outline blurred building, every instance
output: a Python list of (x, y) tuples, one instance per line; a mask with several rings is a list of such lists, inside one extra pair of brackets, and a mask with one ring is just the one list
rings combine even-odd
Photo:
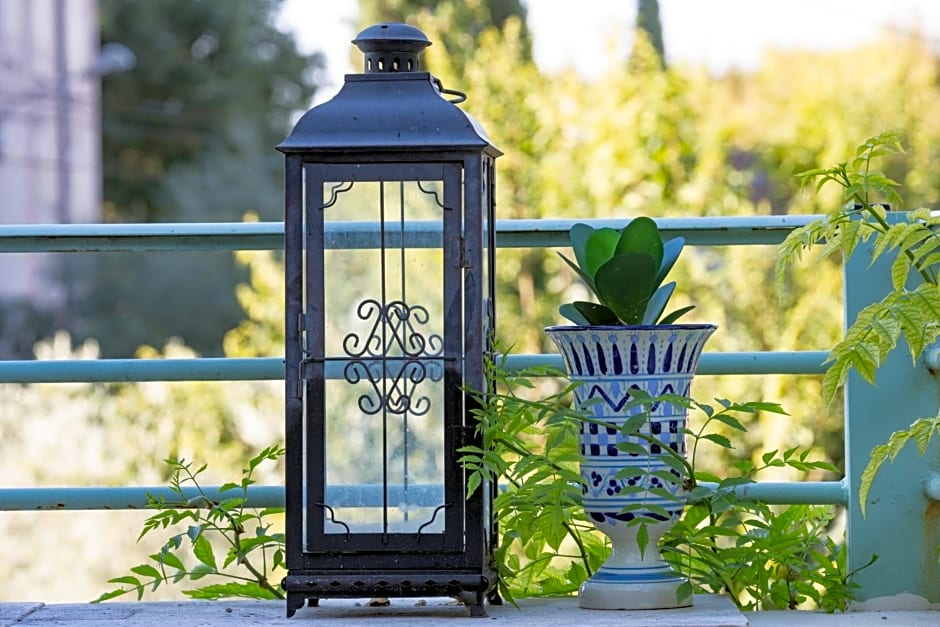
[[(0, 224), (38, 224), (91, 222), (100, 219), (101, 193), (101, 157), (99, 83), (102, 72), (98, 24), (98, 0), (0, 0)], [(47, 276), (52, 264), (48, 254), (0, 254), (0, 300), (25, 299), (40, 307), (62, 306), (66, 292)]]

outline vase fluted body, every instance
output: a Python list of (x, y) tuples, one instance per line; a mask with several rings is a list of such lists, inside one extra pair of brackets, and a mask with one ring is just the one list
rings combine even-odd
[[(686, 581), (664, 562), (657, 548), (660, 537), (679, 519), (685, 506), (681, 482), (664, 481), (653, 472), (679, 474), (662, 461), (662, 446), (686, 456), (685, 430), (687, 415), (686, 407), (665, 402), (653, 403), (649, 419), (640, 431), (661, 443), (621, 435), (620, 426), (643, 407), (627, 407), (637, 388), (652, 397), (670, 394), (688, 396), (703, 346), (717, 327), (705, 324), (605, 326), (558, 326), (545, 329), (563, 357), (570, 380), (581, 383), (575, 388), (575, 405), (589, 417), (580, 426), (581, 475), (583, 480), (583, 504), (592, 523), (611, 539), (612, 551), (605, 564), (580, 587), (580, 607), (591, 609), (652, 609), (691, 606), (692, 594), (679, 597), (679, 587)], [(649, 539), (643, 551), (638, 544), (639, 516), (644, 520)], [(624, 440), (644, 447), (645, 454), (620, 450), (617, 445)], [(673, 498), (657, 495), (650, 490), (666, 489)]]

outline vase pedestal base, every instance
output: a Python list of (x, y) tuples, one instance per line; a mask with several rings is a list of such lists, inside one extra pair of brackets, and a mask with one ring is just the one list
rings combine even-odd
[[(687, 581), (678, 577), (656, 581), (638, 582), (616, 582), (604, 577), (599, 581), (593, 577), (581, 585), (579, 592), (579, 607), (586, 609), (611, 610), (645, 610), (687, 607), (693, 605), (693, 599), (690, 593), (680, 600), (677, 595), (679, 587)], [(597, 575), (604, 575), (603, 568)]]

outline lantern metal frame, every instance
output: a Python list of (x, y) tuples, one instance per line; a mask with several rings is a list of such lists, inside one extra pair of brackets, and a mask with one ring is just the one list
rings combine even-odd
[[(438, 80), (420, 69), (420, 53), (429, 43), (421, 31), (402, 24), (380, 24), (364, 30), (354, 42), (365, 54), (365, 73), (347, 75), (342, 89), (333, 99), (308, 111), (278, 149), (285, 154), (286, 406), (286, 575), (287, 616), (306, 603), (316, 605), (320, 598), (451, 596), (462, 598), (475, 616), (485, 616), (484, 601), (498, 602), (492, 552), (497, 537), (491, 507), (496, 487), (490, 484), (466, 497), (466, 472), (458, 461), (461, 446), (481, 443), (469, 390), (488, 390), (484, 359), (490, 354), (495, 314), (494, 260), (495, 160), (500, 154), (474, 119), (456, 105), (463, 95), (444, 89)], [(434, 493), (432, 517), (414, 531), (390, 531), (386, 514), (396, 501), (395, 488), (384, 477), (376, 493), (386, 518), (382, 529), (361, 533), (335, 518), (326, 473), (327, 381), (338, 378), (351, 385), (371, 376), (376, 392), (359, 398), (383, 418), (416, 410), (413, 388), (394, 388), (403, 376), (416, 386), (429, 378), (442, 384), (442, 492)], [(325, 256), (331, 248), (372, 248), (424, 246), (440, 249), (443, 278), (441, 288), (442, 332), (425, 335), (413, 329), (407, 338), (398, 336), (403, 321), (428, 316), (420, 305), (384, 299), (386, 277), (382, 272), (381, 298), (364, 298), (360, 304), (364, 316), (374, 316), (383, 337), (348, 335), (343, 355), (329, 354), (325, 318), (327, 284)], [(441, 214), (440, 225), (401, 225), (400, 232), (387, 233), (384, 211), (386, 185), (438, 181), (440, 193), (432, 192)], [(380, 189), (380, 218), (356, 237), (336, 232), (323, 218), (341, 192), (336, 184), (377, 183)]]

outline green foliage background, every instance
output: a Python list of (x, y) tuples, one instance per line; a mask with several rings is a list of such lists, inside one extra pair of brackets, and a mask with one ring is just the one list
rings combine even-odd
[[(834, 53), (782, 52), (768, 54), (756, 72), (713, 77), (701, 68), (672, 64), (664, 68), (652, 47), (640, 36), (628, 62), (611, 62), (601, 78), (589, 82), (572, 70), (546, 75), (532, 60), (531, 43), (518, 2), (363, 2), (363, 16), (404, 17), (438, 43), (425, 54), (433, 74), (470, 97), (463, 107), (478, 119), (505, 154), (498, 162), (499, 218), (610, 218), (821, 213), (820, 199), (801, 189), (794, 173), (844, 160), (861, 140), (891, 127), (904, 134), (906, 152), (885, 166), (889, 175), (902, 183), (909, 207), (937, 206), (940, 193), (940, 62), (926, 39), (915, 34), (891, 33), (851, 50)], [(117, 0), (102, 2), (104, 25), (155, 37), (154, 59), (181, 67), (146, 70), (152, 91), (144, 99), (165, 108), (183, 96), (160, 90), (183, 84), (194, 98), (223, 77), (214, 97), (184, 105), (206, 127), (195, 136), (177, 137), (158, 124), (162, 138), (140, 138), (107, 116), (125, 104), (129, 87), (105, 84), (105, 127), (114, 133), (107, 152), (109, 160), (144, 159), (157, 151), (145, 142), (160, 141), (181, 153), (173, 163), (106, 165), (106, 171), (128, 190), (105, 209), (117, 219), (237, 219), (249, 210), (274, 220), (281, 193), (275, 144), (284, 136), (287, 116), (312, 96), (317, 59), (298, 57), (290, 39), (275, 33), (267, 20), (276, 1), (138, 3), (117, 23)], [(173, 456), (204, 461), (219, 484), (234, 477), (251, 453), (282, 438), (282, 390), (279, 382), (0, 386), (0, 469), (8, 486), (159, 484), (167, 478), (161, 460)], [(119, 300), (99, 300), (94, 289), (83, 290), (76, 337), (110, 340), (129, 332), (108, 355), (145, 343), (139, 355), (156, 358), (222, 352), (232, 357), (283, 354), (282, 279), (275, 254), (243, 253), (237, 256), (249, 279), (234, 290), (244, 315), (231, 302), (219, 309), (207, 305), (227, 298), (236, 279), (228, 257), (151, 255), (147, 261), (102, 254), (95, 263)], [(688, 249), (671, 275), (680, 283), (673, 305), (697, 304), (690, 320), (718, 323), (709, 351), (826, 349), (841, 335), (840, 268), (831, 260), (794, 274), (779, 302), (773, 290), (774, 250), (766, 247)], [(0, 515), (0, 552), (8, 558), (0, 577), (1, 599), (85, 600), (95, 597), (121, 566), (158, 549), (133, 545), (143, 512), (29, 513)], [(694, 396), (759, 399), (782, 403), (791, 417), (757, 413), (732, 455), (757, 460), (765, 450), (814, 447), (813, 457), (842, 464), (842, 417), (838, 403), (824, 405), (818, 377), (699, 377)], [(518, 353), (551, 351), (540, 329), (558, 321), (557, 306), (580, 290), (553, 251), (499, 250), (497, 262), (501, 342)], [(218, 65), (192, 58), (193, 43), (206, 31), (188, 31), (194, 24), (229, 26), (244, 57), (218, 58)], [(37, 346), (40, 358), (95, 357), (100, 351), (91, 339), (74, 346), (65, 334)], [(204, 323), (182, 340), (169, 340), (181, 328), (165, 324), (171, 310)], [(269, 43), (291, 60), (276, 74), (256, 59)], [(209, 294), (187, 279), (199, 274), (229, 291)], [(732, 459), (715, 456), (708, 469), (720, 474)], [(259, 482), (280, 482), (276, 472)]]

